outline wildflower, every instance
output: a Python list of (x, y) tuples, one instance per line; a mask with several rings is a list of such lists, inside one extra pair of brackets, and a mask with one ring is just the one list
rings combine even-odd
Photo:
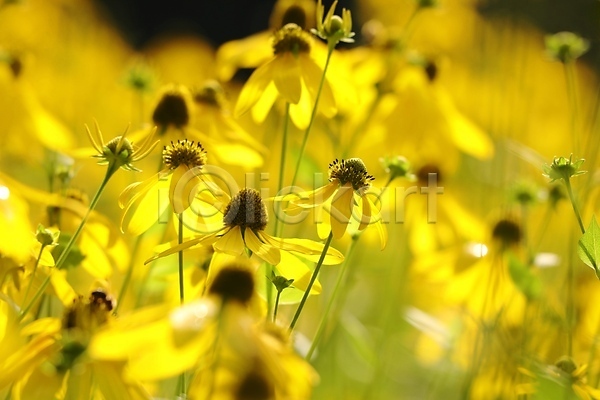
[[(310, 56), (311, 42), (310, 35), (295, 24), (289, 23), (276, 32), (273, 39), (273, 58), (258, 68), (247, 81), (240, 93), (235, 109), (235, 117), (239, 116), (251, 109), (256, 120), (261, 121), (265, 118), (275, 101), (278, 95), (290, 104), (290, 117), (296, 126), (303, 129), (307, 128), (310, 118), (310, 111), (318, 92), (323, 71)], [(335, 100), (329, 82), (325, 81), (322, 88), (319, 105), (319, 111), (328, 118), (333, 117), (337, 111)]]
[(268, 61), (272, 56), (273, 52), (270, 42), (273, 32), (278, 30), (289, 23), (293, 23), (307, 31), (314, 26), (314, 21), (312, 17), (314, 15), (315, 5), (314, 0), (278, 0), (273, 9), (270, 20), (270, 29), (250, 36), (243, 39), (231, 41), (224, 44), (218, 49), (216, 56), (218, 77), (224, 81), (229, 81), (234, 75), (238, 68), (255, 68)]
[(553, 58), (565, 64), (573, 61), (585, 54), (589, 48), (589, 42), (576, 34), (571, 32), (560, 32), (553, 35), (549, 35), (545, 37), (546, 48), (549, 55)]
[(153, 134), (149, 135), (143, 143), (138, 149), (134, 149), (132, 143), (126, 138), (127, 130), (122, 135), (115, 137), (105, 144), (101, 132), (97, 122), (95, 120), (95, 132), (94, 136), (86, 124), (86, 131), (91, 143), (98, 154), (92, 156), (99, 159), (98, 165), (106, 165), (115, 170), (119, 168), (131, 171), (140, 171), (133, 164), (149, 155), (152, 150), (156, 147), (159, 141), (151, 142)]
[(579, 169), (585, 161), (584, 159), (576, 159), (574, 162), (572, 154), (568, 159), (564, 157), (554, 157), (552, 164), (543, 166), (544, 173), (543, 175), (550, 179), (551, 182), (562, 179), (566, 182), (572, 177), (584, 174), (587, 172)]
[[(259, 152), (238, 138), (234, 138), (230, 135), (224, 135), (219, 132), (212, 130), (207, 134), (194, 128), (197, 110), (193, 95), (189, 88), (183, 85), (170, 84), (163, 87), (160, 92), (158, 101), (153, 111), (152, 120), (153, 124), (157, 126), (158, 136), (167, 141), (175, 141), (180, 139), (182, 134), (190, 139), (203, 143), (217, 159), (227, 164), (243, 166), (247, 168), (253, 168), (261, 166), (263, 162), (263, 158)], [(140, 138), (146, 137), (150, 132), (147, 127), (131, 134), (133, 137)], [(205, 118), (207, 113), (203, 112), (198, 117)], [(220, 129), (224, 125), (216, 125)], [(213, 124), (207, 126), (213, 129)], [(202, 98), (196, 95), (196, 99)]]
[(212, 80), (208, 80), (201, 85), (193, 94), (193, 98), (197, 109), (197, 117), (196, 125), (200, 131), (205, 132), (209, 138), (223, 140), (237, 144), (237, 146), (246, 146), (262, 154), (267, 152), (267, 148), (257, 140), (236, 122), (232, 115), (230, 108), (223, 89), (219, 82)]
[[(360, 232), (373, 223), (379, 234), (382, 250), (385, 246), (387, 241), (387, 232), (383, 225), (380, 213), (370, 197), (369, 190), (374, 177), (368, 173), (365, 165), (360, 158), (351, 158), (344, 160), (335, 160), (329, 164), (329, 184), (312, 191), (297, 193), (298, 198), (291, 201), (293, 207), (310, 208), (319, 207), (318, 213), (325, 212), (329, 214), (329, 218), (318, 222), (319, 237), (327, 237), (331, 231), (334, 238), (341, 238), (347, 230), (350, 223), (354, 221), (359, 223), (357, 228)], [(289, 200), (288, 195), (275, 198), (276, 201)], [(356, 211), (360, 217), (356, 219)]]
[[(273, 265), (279, 264), (281, 260), (281, 251), (286, 251), (301, 257), (310, 258), (318, 257), (325, 246), (307, 239), (286, 239), (269, 236), (265, 231), (268, 221), (267, 209), (258, 191), (246, 187), (233, 196), (222, 212), (223, 218), (223, 227), (212, 234), (190, 239), (180, 244), (162, 252), (146, 261), (146, 263), (154, 260), (189, 248), (196, 245), (213, 246), (215, 251), (236, 256), (242, 256), (247, 249), (258, 257)], [(327, 265), (340, 263), (344, 258), (337, 250), (330, 248), (324, 261)]]
[(337, 0), (333, 2), (326, 16), (324, 18), (324, 7), (321, 0), (319, 0), (317, 7), (317, 28), (312, 30), (312, 33), (327, 41), (329, 47), (333, 48), (340, 42), (353, 43), (355, 39), (352, 39), (355, 34), (352, 30), (352, 20), (350, 11), (346, 9), (342, 9), (342, 17), (333, 14), (337, 4)]
[(137, 182), (130, 185), (122, 192), (119, 198), (119, 205), (125, 209), (121, 222), (121, 230), (138, 235), (151, 227), (163, 213), (169, 204), (172, 208), (174, 213), (178, 214), (182, 213), (189, 208), (203, 182), (201, 177), (202, 171), (207, 161), (207, 154), (202, 145), (188, 140), (180, 140), (163, 147), (163, 169), (153, 176), (142, 182)]
[[(32, 342), (37, 343), (37, 347), (29, 350), (27, 357), (22, 357), (15, 362), (14, 370), (23, 372), (14, 379), (13, 395), (23, 398), (59, 398), (82, 397), (89, 398), (99, 396), (111, 398), (149, 398), (149, 394), (139, 384), (124, 380), (124, 363), (99, 360), (90, 355), (88, 348), (90, 342), (98, 331), (110, 324), (112, 318), (111, 314), (114, 304), (110, 296), (104, 289), (99, 288), (92, 291), (87, 299), (80, 296), (66, 309), (62, 318), (49, 317), (29, 324), (23, 330), (23, 334), (33, 335)], [(94, 385), (89, 384), (93, 375)]]

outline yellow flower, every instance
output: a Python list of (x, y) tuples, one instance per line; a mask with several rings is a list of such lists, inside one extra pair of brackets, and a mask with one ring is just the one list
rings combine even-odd
[[(258, 191), (254, 189), (246, 188), (233, 196), (222, 212), (223, 216), (223, 227), (214, 233), (190, 239), (181, 244), (172, 247), (147, 260), (146, 263), (165, 256), (170, 255), (197, 245), (212, 246), (216, 251), (235, 256), (241, 256), (248, 250), (254, 255), (273, 265), (279, 264), (281, 260), (281, 251), (289, 252), (294, 255), (306, 258), (311, 260), (319, 257), (324, 247), (322, 244), (306, 239), (287, 239), (273, 237), (265, 232), (268, 220), (267, 209)], [(341, 263), (343, 259), (342, 253), (330, 247), (326, 255), (324, 264), (328, 265)]]
[[(290, 118), (298, 128), (305, 129), (308, 125), (312, 109), (320, 84), (323, 71), (310, 56), (311, 42), (311, 36), (296, 24), (289, 23), (275, 33), (273, 41), (273, 58), (256, 70), (250, 77), (240, 93), (235, 109), (235, 117), (239, 116), (251, 109), (255, 120), (262, 123), (279, 95), (290, 105)], [(329, 83), (325, 80), (323, 84), (319, 105), (319, 111), (327, 118), (333, 117), (337, 111), (336, 103)]]
[(237, 123), (232, 114), (222, 86), (216, 80), (207, 80), (201, 87), (194, 91), (193, 97), (197, 110), (197, 114), (196, 125), (201, 132), (205, 132), (210, 138), (225, 140), (232, 143), (239, 143), (240, 146), (247, 146), (264, 155), (267, 151), (266, 147), (256, 139)]
[[(387, 241), (387, 232), (382, 222), (380, 211), (371, 199), (369, 190), (374, 177), (369, 174), (363, 161), (359, 158), (351, 158), (346, 160), (334, 160), (329, 166), (329, 184), (309, 192), (304, 192), (293, 194), (299, 197), (291, 200), (292, 207), (312, 208), (318, 206), (318, 216), (324, 212), (329, 214), (329, 218), (319, 219), (317, 225), (319, 236), (324, 239), (331, 231), (334, 238), (339, 239), (345, 234), (351, 224), (358, 223), (357, 230), (362, 232), (368, 225), (373, 224), (379, 233), (381, 249), (385, 248)], [(275, 197), (275, 201), (283, 201), (292, 199), (289, 195)]]
[(32, 343), (37, 343), (37, 347), (24, 346), (29, 351), (11, 365), (12, 371), (21, 371), (21, 375), (14, 377), (13, 395), (18, 398), (90, 398), (98, 396), (105, 398), (125, 398), (142, 399), (149, 398), (149, 394), (138, 384), (124, 379), (124, 363), (99, 360), (91, 357), (88, 348), (90, 341), (99, 330), (109, 324), (114, 303), (103, 289), (95, 289), (88, 299), (78, 298), (66, 309), (61, 322), (60, 318), (43, 318), (31, 323), (23, 328), (22, 335), (33, 335)]
[(168, 378), (189, 371), (195, 376), (189, 384), (189, 394), (191, 398), (231, 399), (246, 398), (252, 389), (261, 394), (260, 398), (289, 399), (308, 399), (313, 385), (316, 381), (316, 375), (310, 365), (295, 354), (287, 339), (289, 335), (275, 327), (258, 324), (259, 317), (251, 312), (250, 303), (255, 299), (253, 274), (245, 265), (231, 264), (221, 269), (209, 287), (204, 298), (193, 301), (169, 311), (163, 306), (155, 306), (137, 311), (128, 318), (117, 322), (108, 329), (94, 337), (89, 349), (93, 357), (116, 362), (128, 359), (129, 375), (139, 380), (155, 380)]
[[(249, 169), (259, 167), (263, 164), (263, 157), (258, 151), (244, 143), (239, 142), (244, 140), (230, 141), (231, 137), (225, 137), (221, 134), (209, 135), (194, 128), (196, 117), (201, 118), (205, 115), (196, 115), (198, 111), (191, 92), (186, 86), (182, 85), (169, 84), (164, 86), (160, 91), (158, 101), (153, 111), (152, 122), (158, 129), (158, 135), (162, 140), (173, 141), (179, 140), (182, 136), (199, 141), (220, 161), (229, 165), (238, 165)], [(147, 128), (134, 132), (131, 136), (139, 140), (147, 136), (151, 131)]]
[(121, 230), (136, 235), (140, 234), (150, 228), (160, 217), (170, 204), (174, 213), (181, 214), (189, 208), (203, 182), (201, 175), (202, 169), (206, 164), (207, 160), (206, 152), (201, 144), (186, 140), (180, 140), (164, 147), (163, 154), (163, 160), (164, 168), (158, 173), (144, 181), (131, 184), (122, 192), (119, 198), (119, 206), (125, 209), (121, 222)]

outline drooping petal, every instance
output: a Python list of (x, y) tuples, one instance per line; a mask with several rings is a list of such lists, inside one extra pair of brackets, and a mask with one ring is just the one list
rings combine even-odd
[(273, 106), (278, 98), (279, 94), (273, 82), (270, 82), (268, 86), (265, 89), (263, 94), (260, 98), (251, 109), (251, 114), (252, 118), (256, 123), (260, 124), (264, 122)]
[(203, 245), (207, 246), (212, 244), (216, 241), (220, 239), (219, 233), (223, 231), (221, 230), (212, 234), (200, 237), (187, 240), (180, 244), (176, 242), (172, 243), (168, 243), (171, 247), (150, 258), (145, 261), (144, 264), (147, 264), (155, 260), (187, 249), (197, 245)]
[(189, 168), (183, 165), (182, 165), (174, 170), (170, 180), (169, 195), (169, 201), (173, 208), (174, 213), (179, 214), (181, 213), (189, 207), (197, 191), (197, 188), (200, 183), (199, 177), (200, 173), (200, 168)]
[(272, 56), (273, 52), (270, 42), (273, 33), (269, 31), (265, 31), (254, 34), (243, 39), (231, 41), (224, 44), (217, 50), (216, 57), (217, 73), (221, 81), (229, 81), (234, 75), (237, 68), (253, 68), (259, 65)]
[(292, 193), (280, 196), (274, 197), (272, 201), (289, 201), (292, 206), (297, 206), (305, 208), (311, 208), (320, 205), (332, 196), (339, 185), (338, 181), (335, 181), (312, 191), (296, 193)]
[(245, 234), (245, 242), (248, 248), (256, 255), (270, 264), (275, 265), (279, 263), (281, 258), (279, 249), (271, 244), (265, 240), (260, 240), (266, 235), (259, 233), (259, 237), (250, 229), (246, 229)]
[[(303, 79), (313, 101), (316, 99), (323, 72), (321, 68), (308, 56), (299, 57)], [(323, 84), (323, 86), (320, 94), (318, 110), (326, 117), (331, 118), (337, 113), (337, 108), (331, 87), (326, 79)]]
[(259, 99), (273, 78), (274, 73), (273, 68), (275, 58), (255, 70), (246, 83), (240, 93), (234, 112), (235, 117), (237, 118), (249, 110)]
[[(276, 267), (278, 273), (288, 279), (294, 279), (293, 286), (298, 289), (304, 292), (306, 291), (309, 282), (313, 272), (300, 260), (293, 255), (283, 252), (282, 255), (281, 262)], [(316, 280), (313, 285), (310, 292), (311, 295), (320, 294), (322, 289), (320, 282)]]
[(168, 199), (170, 180), (156, 180), (152, 187), (148, 188), (144, 195), (137, 198), (135, 202), (129, 202), (124, 212), (121, 222), (121, 231), (137, 236), (146, 231), (159, 220), (160, 216), (164, 213), (169, 204)]
[[(302, 257), (317, 263), (324, 248), (323, 244), (308, 239), (284, 238), (272, 237), (263, 232), (259, 237), (273, 246), (286, 251), (293, 253), (294, 255)], [(330, 246), (322, 263), (326, 265), (332, 265), (339, 264), (344, 260), (344, 256), (339, 251)]]
[(314, 104), (303, 80), (302, 85), (301, 97), (297, 104), (290, 104), (290, 118), (294, 125), (302, 130), (306, 130), (310, 122), (312, 111)]
[[(365, 196), (363, 199), (363, 203), (368, 203), (372, 213), (371, 220), (376, 229), (379, 235), (381, 246), (381, 251), (386, 247), (388, 236), (387, 230), (383, 223), (381, 214), (373, 203), (369, 197)], [(377, 213), (373, 213), (374, 210)]]
[(169, 171), (164, 170), (141, 182), (136, 182), (126, 187), (120, 194), (118, 200), (119, 207), (123, 209), (129, 204), (134, 201), (148, 191), (152, 187), (156, 184), (156, 182), (162, 178), (166, 177)]
[(285, 52), (284, 54), (276, 56), (273, 65), (273, 81), (280, 95), (289, 103), (296, 104), (300, 101), (301, 91), (301, 73), (298, 61), (291, 52)]
[(242, 255), (245, 249), (245, 245), (244, 241), (242, 237), (241, 230), (239, 226), (235, 226), (228, 231), (213, 244), (213, 247), (217, 250), (223, 252), (227, 254), (238, 256)]
[(332, 229), (333, 237), (337, 239), (341, 238), (344, 234), (349, 224), (353, 206), (354, 206), (354, 197), (353, 199), (354, 192), (352, 186), (348, 185), (344, 185), (336, 192), (332, 201), (330, 213), (330, 221)]

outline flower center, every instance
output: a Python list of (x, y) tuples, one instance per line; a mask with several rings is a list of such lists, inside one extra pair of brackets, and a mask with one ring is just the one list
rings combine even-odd
[(160, 127), (174, 126), (178, 128), (186, 126), (189, 122), (189, 117), (190, 117), (188, 104), (189, 104), (183, 89), (174, 87), (165, 92), (154, 110), (152, 118), (154, 123)]
[(93, 332), (99, 327), (108, 321), (109, 317), (114, 305), (112, 298), (105, 293), (102, 289), (97, 289), (91, 293), (88, 301), (84, 301), (82, 296), (78, 299), (74, 301), (74, 303), (65, 313), (63, 320), (63, 329), (78, 329), (84, 332), (89, 333)]
[(254, 279), (252, 273), (247, 269), (242, 266), (232, 265), (223, 268), (216, 276), (209, 290), (210, 294), (215, 294), (221, 297), (225, 300), (236, 300), (245, 305), (252, 297), (254, 290)]
[(347, 183), (351, 183), (354, 190), (358, 190), (370, 186), (370, 181), (373, 181), (375, 178), (367, 172), (366, 166), (360, 158), (353, 158), (346, 160), (335, 160), (329, 164), (329, 180), (330, 182), (336, 179), (343, 185)]
[(282, 22), (281, 27), (287, 24), (292, 23), (297, 25), (303, 29), (307, 29), (307, 16), (305, 10), (301, 6), (297, 5), (293, 5), (288, 8), (285, 11), (282, 18)]
[(275, 33), (273, 43), (274, 55), (285, 53), (283, 52), (290, 52), (296, 55), (300, 53), (308, 53), (310, 50), (310, 35), (297, 25), (294, 23), (288, 23)]
[(275, 394), (273, 386), (264, 375), (257, 371), (251, 370), (244, 376), (235, 392), (234, 398), (237, 400), (248, 399), (273, 399)]
[(433, 173), (437, 175), (437, 181), (438, 185), (441, 182), (440, 171), (439, 167), (434, 164), (425, 164), (418, 170), (416, 174), (419, 182), (422, 186), (427, 186), (429, 181), (429, 174)]
[(494, 227), (492, 231), (492, 237), (501, 241), (503, 245), (507, 246), (508, 245), (518, 244), (520, 242), (522, 235), (521, 229), (519, 225), (513, 221), (504, 219), (499, 221)]
[(250, 188), (244, 188), (231, 199), (225, 210), (223, 221), (225, 225), (229, 227), (238, 226), (242, 228), (249, 228), (255, 231), (261, 231), (266, 228), (268, 221), (267, 209), (258, 191)]
[(179, 140), (175, 143), (171, 141), (171, 144), (164, 147), (163, 152), (163, 162), (169, 169), (173, 170), (182, 165), (189, 167), (187, 168), (201, 167), (205, 165), (207, 161), (207, 153), (199, 142), (185, 140)]

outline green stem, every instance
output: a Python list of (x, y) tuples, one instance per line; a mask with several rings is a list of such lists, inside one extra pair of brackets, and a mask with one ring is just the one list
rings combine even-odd
[[(119, 169), (113, 162), (108, 167), (104, 178), (96, 193), (91, 201), (88, 209), (75, 232), (72, 236), (56, 262), (54, 270), (60, 270), (66, 259), (73, 245), (81, 233), (86, 223), (89, 216), (95, 207), (100, 197), (112, 175)], [(52, 271), (51, 271), (38, 290), (32, 299), (30, 303), (29, 302), (25, 308), (24, 307), (18, 317), (19, 322), (24, 317), (39, 298), (44, 292), (50, 282), (52, 274)]]
[(26, 302), (33, 282), (35, 278), (36, 273), (42, 254), (43, 251), (46, 246), (47, 245), (42, 244), (32, 272), (31, 278), (27, 287), (23, 300), (24, 304)]
[(564, 180), (571, 203), (580, 228), (582, 234), (585, 234), (585, 229), (581, 216), (579, 212), (575, 201), (574, 196), (570, 182), (570, 178), (569, 180), (568, 178)]
[[(184, 304), (184, 283), (183, 260), (183, 249), (178, 254), (178, 262), (179, 282), (180, 304)], [(178, 215), (179, 220), (178, 239), (178, 244), (183, 244), (183, 212)]]
[(563, 64), (564, 68), (567, 90), (568, 97), (571, 109), (571, 133), (573, 137), (574, 143), (574, 149), (577, 154), (579, 151), (579, 142), (578, 127), (577, 125), (579, 108), (578, 105), (578, 94), (576, 81), (575, 66), (575, 62), (568, 62)]
[(119, 308), (123, 302), (124, 296), (129, 286), (131, 279), (137, 254), (143, 237), (143, 233), (136, 238), (132, 252), (130, 257), (130, 261), (126, 273), (125, 277), (117, 298), (117, 304), (114, 310), (114, 314), (118, 313)]
[(329, 299), (318, 326), (316, 333), (309, 350), (305, 357), (306, 360), (310, 360), (321, 338), (328, 321), (330, 313), (337, 298), (339, 291), (342, 286), (341, 284), (345, 277), (350, 258), (355, 248), (359, 238), (359, 236), (355, 236), (350, 244), (345, 256), (344, 261), (341, 266), (339, 274), (332, 293)]
[(309, 124), (304, 134), (304, 135), (299, 155), (297, 161), (292, 181), (291, 186), (295, 185), (300, 167), (302, 161), (309, 135), (315, 119), (322, 90), (325, 81), (328, 68), (331, 56), (333, 52), (334, 48), (329, 46), (325, 64), (323, 71), (316, 96), (315, 101), (314, 107), (313, 107)]
[(316, 266), (314, 270), (308, 285), (289, 327), (290, 330), (293, 330), (302, 311), (314, 283), (315, 282), (328, 250), (330, 245), (333, 238), (333, 234), (330, 230), (330, 233), (327, 239), (320, 257)]
[[(273, 323), (276, 323), (278, 309), (280, 298), (280, 296), (282, 291), (278, 290), (275, 301), (274, 309), (273, 314)], [(269, 283), (271, 283), (270, 281)]]

